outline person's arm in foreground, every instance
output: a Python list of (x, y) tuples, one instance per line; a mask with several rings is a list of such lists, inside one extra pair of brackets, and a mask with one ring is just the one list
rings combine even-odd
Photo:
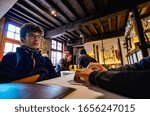
[(74, 80), (77, 82), (83, 82), (79, 80), (82, 80), (89, 81), (91, 84), (100, 86), (101, 87), (110, 91), (130, 97), (135, 98), (150, 98), (150, 93), (148, 92), (150, 87), (150, 83), (149, 85), (150, 80), (149, 76), (150, 74), (150, 70), (142, 71), (106, 71), (102, 72), (98, 71), (94, 71), (90, 69), (85, 69), (83, 70), (77, 70), (75, 76)]

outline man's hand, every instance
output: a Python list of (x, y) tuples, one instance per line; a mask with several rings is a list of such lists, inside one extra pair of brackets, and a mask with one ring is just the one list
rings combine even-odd
[(108, 70), (104, 67), (104, 66), (99, 63), (95, 63), (91, 62), (91, 64), (90, 62), (87, 68), (95, 71), (98, 71), (103, 72)]
[(83, 69), (81, 69), (77, 70), (75, 74), (74, 81), (79, 83), (83, 83), (89, 80), (89, 77), (90, 73), (94, 71), (94, 70), (89, 69), (87, 68)]

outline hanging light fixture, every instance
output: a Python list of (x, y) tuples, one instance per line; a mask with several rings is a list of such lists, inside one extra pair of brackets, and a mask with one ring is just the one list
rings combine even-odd
[(55, 17), (57, 16), (57, 14), (56, 10), (52, 9), (51, 11), (51, 15)]

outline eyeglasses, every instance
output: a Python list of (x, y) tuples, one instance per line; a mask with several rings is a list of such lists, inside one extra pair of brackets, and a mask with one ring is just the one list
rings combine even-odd
[(36, 39), (40, 39), (44, 36), (33, 34), (35, 33), (27, 33), (26, 36), (27, 37), (34, 39), (38, 38)]

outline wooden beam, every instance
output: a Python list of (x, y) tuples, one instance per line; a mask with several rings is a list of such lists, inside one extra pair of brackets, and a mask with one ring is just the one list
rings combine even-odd
[(65, 40), (59, 37), (55, 38), (53, 39), (63, 42), (67, 42)]
[(88, 38), (85, 38), (85, 42), (95, 41), (100, 40), (104, 39), (102, 40), (107, 39), (114, 37), (117, 37), (124, 36), (124, 29), (120, 29), (122, 30), (116, 32), (112, 32), (101, 34), (96, 35)]
[(83, 34), (86, 38), (88, 36), (87, 33), (86, 33), (81, 29), (79, 29), (80, 33), (81, 34)]
[(73, 38), (78, 39), (79, 39), (77, 36), (70, 32), (66, 31), (66, 33), (67, 33), (73, 37)]
[(91, 28), (93, 32), (91, 33), (95, 34), (98, 34), (98, 32), (94, 25), (95, 24), (90, 24), (90, 28)]
[(120, 23), (124, 23), (122, 22), (121, 21), (121, 15), (118, 15), (117, 22), (117, 30), (121, 29), (120, 28)]
[(71, 39), (64, 36), (61, 36), (61, 38), (63, 38), (67, 40), (68, 41)]
[(95, 6), (93, 2), (93, 0), (80, 0), (82, 5), (82, 7), (85, 7), (83, 8), (87, 11), (86, 12), (88, 15), (93, 14), (96, 10)]
[[(33, 0), (32, 2), (28, 0), (24, 1), (27, 2), (28, 6), (29, 5), (38, 11), (38, 12), (44, 16), (44, 18), (48, 20), (54, 27), (59, 27), (57, 26), (62, 24), (50, 15), (47, 13), (47, 9), (45, 12), (45, 10), (43, 11), (40, 6), (42, 6), (36, 2), (38, 1)], [(56, 23), (57, 23), (57, 24), (56, 25)]]
[[(113, 38), (117, 37), (115, 38), (119, 37), (124, 36), (124, 29), (119, 30), (121, 31), (115, 32), (111, 32), (107, 33), (100, 35), (102, 34), (97, 35), (87, 38), (85, 38), (84, 42), (91, 42), (101, 40), (109, 39), (115, 37)], [(82, 42), (81, 38), (80, 40), (74, 41), (72, 44), (70, 41), (70, 45), (75, 45), (83, 43)]]
[(145, 40), (143, 29), (140, 16), (138, 12), (137, 6), (134, 6), (132, 10), (133, 15), (135, 22), (136, 27), (135, 25), (135, 27), (138, 37), (140, 45), (140, 47), (142, 51), (143, 57), (147, 57), (148, 56), (147, 45), (146, 41)]
[(100, 24), (101, 32), (104, 33), (104, 29), (102, 24), (103, 23), (99, 22)]
[(66, 37), (70, 39), (71, 40), (75, 40), (75, 38), (74, 38), (70, 35), (66, 33), (65, 35), (64, 33), (64, 37)]
[(85, 27), (86, 30), (84, 31), (88, 31), (89, 35), (92, 35), (93, 34), (93, 30), (91, 29), (90, 25), (86, 25), (82, 27)]
[[(50, 28), (48, 26), (42, 23), (41, 23), (28, 15), (27, 15), (24, 13), (16, 9), (16, 8), (12, 8), (12, 10), (13, 12), (12, 13), (15, 13), (16, 15), (21, 15), (25, 20), (26, 18), (32, 21), (33, 22), (37, 23), (37, 24), (41, 25), (42, 27), (46, 27), (48, 29)], [(11, 11), (8, 11), (11, 12)], [(14, 12), (14, 11), (16, 11)], [(16, 12), (16, 13), (15, 12)], [(24, 17), (25, 17), (25, 18)]]
[(75, 30), (71, 32), (75, 34), (74, 35), (78, 38), (80, 38), (80, 34)]
[(66, 0), (62, 0), (62, 2), (72, 13), (76, 18), (80, 18), (78, 14), (74, 8), (72, 7), (71, 7), (70, 3)]
[(87, 12), (84, 6), (82, 5), (81, 0), (76, 0), (78, 4), (79, 4), (83, 11), (86, 17), (87, 13)]
[(28, 23), (21, 20), (19, 20), (19, 19), (8, 14), (5, 15), (10, 19), (13, 20), (18, 23), (20, 23), (22, 26), (24, 23)]
[[(49, 5), (57, 11), (64, 17), (69, 21), (72, 21), (71, 18), (66, 15), (67, 14), (63, 12), (65, 11), (62, 11), (60, 7), (58, 7), (58, 6), (54, 1), (50, 0), (45, 0)], [(59, 2), (60, 2), (60, 1), (59, 0)]]
[(46, 28), (46, 27), (36, 23), (36, 22), (33, 21), (26, 18), (26, 19), (22, 16), (15, 13), (11, 11), (10, 11), (7, 13), (14, 17), (18, 18), (18, 19), (28, 23), (31, 22), (40, 26), (41, 27), (42, 27), (46, 30), (48, 30), (48, 28)]
[(79, 3), (75, 0), (67, 0), (72, 7), (74, 10), (75, 8), (75, 11), (79, 17), (80, 18), (85, 16), (85, 14)]
[(58, 37), (59, 39), (64, 41), (68, 41), (68, 40), (61, 37)]
[(111, 30), (111, 19), (109, 18), (108, 20), (109, 30), (111, 33), (112, 28)]
[(52, 28), (53, 27), (51, 23), (48, 21), (44, 19), (42, 18), (44, 17), (38, 16), (40, 15), (32, 11), (23, 5), (17, 2), (16, 5), (28, 12), (29, 15), (29, 13), (34, 16), (40, 20), (42, 21), (40, 22), (43, 22), (47, 24), (48, 26)]
[[(46, 12), (48, 15), (52, 16), (54, 19), (56, 19), (58, 22), (56, 22), (57, 24), (66, 24), (65, 21), (61, 20), (58, 16), (56, 17), (54, 15), (51, 14), (51, 8), (53, 7), (44, 0), (37, 0), (38, 1), (34, 0), (34, 3), (37, 2), (37, 4), (43, 11)], [(39, 4), (41, 4), (39, 5)], [(58, 22), (59, 22), (59, 23)]]
[(7, 18), (18, 23), (19, 24), (23, 25), (25, 22), (23, 22), (23, 21), (11, 16), (11, 15), (6, 14), (5, 16), (7, 16)]
[(118, 16), (116, 16), (116, 30), (114, 31), (117, 31), (118, 21)]
[(85, 35), (91, 36), (92, 35), (90, 31), (84, 26), (80, 26), (81, 30), (85, 33), (87, 34)]
[(148, 14), (144, 14), (140, 16), (141, 18), (142, 19), (146, 17), (150, 16), (149, 12)]
[(26, 23), (29, 23), (30, 21), (19, 16), (14, 14), (9, 11), (6, 15), (7, 17), (7, 15), (12, 18), (19, 20), (17, 21), (22, 21)]
[[(80, 27), (78, 26), (84, 23), (86, 23), (95, 19), (99, 18), (103, 19), (107, 19), (113, 16), (116, 16), (123, 13), (127, 12), (129, 8), (130, 9), (133, 5), (134, 4), (139, 4), (144, 2), (147, 0), (137, 1), (126, 0), (121, 3), (123, 4), (117, 4), (110, 7), (106, 9), (91, 15), (80, 19), (68, 24), (62, 26), (58, 28), (52, 30), (48, 32), (47, 32), (46, 36), (52, 37), (60, 34), (64, 32), (65, 31), (70, 31), (74, 29)], [(81, 5), (80, 0), (77, 0), (80, 5)]]
[(93, 24), (98, 33), (99, 34), (103, 33), (101, 32), (100, 23), (98, 20), (95, 24), (94, 22)]

